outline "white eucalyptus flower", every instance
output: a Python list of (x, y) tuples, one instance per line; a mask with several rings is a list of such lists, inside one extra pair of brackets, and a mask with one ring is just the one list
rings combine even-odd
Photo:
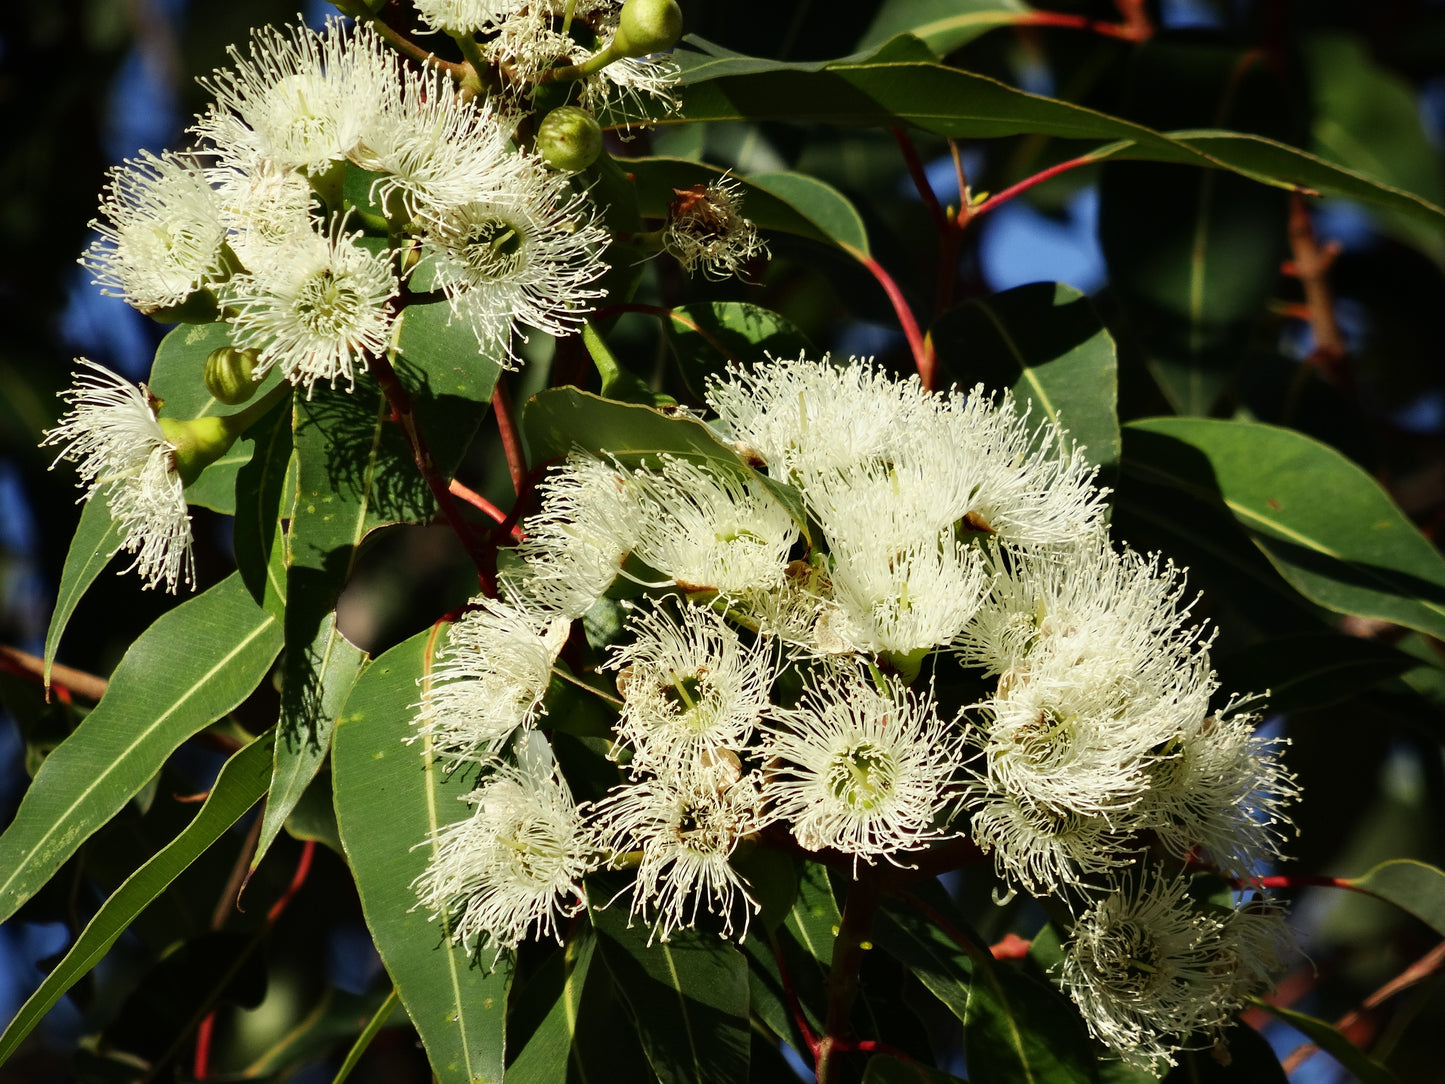
[(1261, 864), (1281, 860), (1286, 839), (1295, 832), (1284, 807), (1299, 797), (1298, 781), (1279, 761), (1284, 741), (1260, 737), (1254, 732), (1259, 719), (1235, 700), (1213, 715), (1201, 712), (1158, 746), (1149, 766), (1149, 786), (1142, 809), (1162, 846), (1180, 858), (1207, 859), (1224, 873), (1246, 879), (1255, 874)]
[(786, 508), (755, 478), (718, 467), (664, 455), (659, 471), (637, 470), (632, 477), (639, 497), (641, 528), (634, 552), (638, 558), (688, 591), (713, 590), (728, 597), (756, 588), (781, 585), (791, 550), (799, 536), (798, 526)]
[(528, 0), (415, 0), (416, 13), (431, 30), (454, 34), (471, 34), (492, 29), (527, 6)]
[(640, 512), (632, 479), (613, 464), (576, 452), (551, 471), (539, 488), (541, 509), (522, 523), (527, 534), (516, 550), (521, 566), (502, 570), (502, 583), (509, 594), (531, 607), (577, 618), (586, 613), (612, 585), (640, 530)]
[(500, 953), (532, 935), (560, 938), (558, 920), (578, 913), (584, 907), (583, 877), (599, 864), (591, 837), (568, 788), (548, 754), (528, 744), (517, 764), (500, 766), (463, 800), (475, 807), (472, 816), (440, 828), (431, 841), (432, 851), (426, 870), (412, 885), (421, 907), (430, 911), (434, 920), (445, 913), (453, 941)]
[(429, 68), (418, 71), (406, 70), (397, 92), (384, 100), (362, 143), (351, 153), (352, 160), (366, 169), (386, 175), (374, 183), (373, 198), (393, 213), (400, 211), (420, 223), (436, 221), (446, 210), (481, 201), (520, 202), (526, 198), (528, 178), (536, 168), (530, 160), (509, 150), (514, 122), (501, 117), (490, 99), (463, 98), (447, 74)]
[(504, 601), (482, 597), (448, 629), (445, 647), (438, 653), (416, 717), (417, 737), (426, 736), (446, 756), (464, 760), (487, 760), (520, 727), (530, 726), (542, 710), (542, 701), (551, 680), (552, 668), (568, 636), (570, 624), (567, 618), (541, 614)]
[(761, 640), (747, 646), (720, 615), (703, 607), (683, 603), (675, 613), (660, 606), (634, 612), (626, 623), (632, 640), (614, 647), (607, 667), (619, 671), (618, 683), (624, 698), (617, 740), (634, 748), (633, 771), (653, 770), (666, 775), (670, 766), (684, 766), (723, 749), (738, 750), (750, 737), (766, 708), (774, 673), (774, 654)]
[(746, 909), (759, 910), (745, 880), (728, 862), (740, 840), (761, 828), (761, 797), (752, 775), (739, 777), (714, 765), (698, 765), (617, 787), (595, 807), (598, 835), (615, 857), (640, 851), (630, 915), (652, 915), (653, 936), (665, 942), (678, 927), (693, 927), (702, 908), (722, 918), (722, 936), (731, 937), (738, 896), (744, 905), (740, 937), (745, 936), (750, 917)]
[(307, 245), (306, 235), (318, 229), (313, 191), (302, 175), (261, 162), (245, 168), (232, 164), (211, 169), (206, 172), (216, 190), (228, 232), (228, 243), (243, 266), (255, 270), (284, 258), (293, 240), (298, 238)]
[(1003, 879), (1037, 896), (1051, 896), (1064, 886), (1079, 886), (1090, 878), (1111, 875), (1133, 863), (1138, 850), (1130, 841), (1135, 819), (1126, 814), (1108, 817), (1047, 809), (1017, 795), (992, 793), (984, 784), (969, 785), (969, 836), (985, 854), (993, 854), (996, 868)]
[(226, 235), (220, 201), (200, 166), (191, 159), (168, 152), (160, 157), (143, 151), (139, 157), (111, 169), (100, 205), (101, 217), (89, 225), (100, 234), (80, 260), (106, 295), (119, 297), (140, 311), (148, 313), (183, 302), (219, 272)]
[(1267, 981), (1257, 970), (1239, 971), (1243, 951), (1260, 951), (1262, 927), (1237, 913), (1202, 907), (1190, 900), (1187, 880), (1156, 871), (1126, 878), (1120, 887), (1097, 900), (1077, 918), (1064, 948), (1060, 977), (1093, 1035), (1116, 1052), (1129, 1066), (1160, 1074), (1166, 1066), (1176, 1064), (1178, 1051), (1203, 1045), (1243, 1007), (1247, 996), (1261, 992)]
[(564, 176), (548, 172), (534, 160), (515, 154), (509, 187), (494, 197), (445, 208), (430, 221), (422, 238), (422, 261), (414, 277), (444, 292), (456, 317), (471, 325), (481, 351), (509, 368), (516, 365), (513, 334), (526, 340), (525, 328), (535, 328), (561, 338), (574, 333), (606, 291), (594, 285), (608, 268), (601, 256), (609, 235), (599, 224), (589, 195), (569, 191)]
[(101, 497), (121, 531), (120, 547), (135, 558), (126, 571), (137, 569), (149, 588), (164, 584), (167, 591), (175, 592), (178, 582), (195, 583), (190, 518), (182, 481), (175, 469), (174, 450), (159, 424), (149, 392), (87, 359), (77, 359), (90, 371), (79, 374), (73, 387), (60, 394), (70, 407), (55, 428), (48, 431), (41, 445), (63, 445), (55, 462), (65, 459), (75, 462), (86, 500)]
[(270, 26), (254, 29), (248, 57), (231, 47), (234, 69), (221, 69), (199, 82), (216, 100), (191, 130), (224, 161), (247, 167), (260, 161), (282, 169), (302, 169), (315, 176), (354, 153), (372, 131), (383, 105), (400, 92), (400, 63), (375, 32), (363, 25), (348, 28), (333, 18), (319, 34), (303, 26), (291, 26), (284, 32)]
[(958, 794), (952, 782), (963, 766), (962, 744), (953, 724), (940, 718), (931, 699), (918, 697), (898, 686), (882, 693), (856, 676), (815, 681), (805, 689), (797, 708), (773, 710), (774, 722), (766, 725), (759, 755), (770, 764), (764, 788), (772, 820), (786, 822), (801, 845), (810, 850), (833, 848), (871, 863), (880, 857), (901, 866), (900, 853), (916, 850), (950, 833), (947, 816)]
[(864, 461), (893, 459), (906, 438), (933, 409), (915, 378), (900, 381), (869, 363), (852, 358), (846, 366), (830, 364), (826, 355), (821, 361), (808, 361), (802, 354), (796, 360), (773, 359), (749, 368), (730, 367), (725, 378), (711, 378), (705, 395), (724, 434), (765, 461), (770, 476), (784, 482), (840, 470)]
[(370, 356), (385, 353), (394, 317), (391, 303), (399, 288), (386, 253), (370, 251), (359, 244), (361, 233), (347, 235), (339, 218), (327, 238), (315, 233), (295, 234), (252, 268), (228, 280), (222, 295), (234, 312), (231, 321), (235, 346), (258, 350), (259, 360), (254, 376), (260, 380), (274, 365), (290, 383), (312, 390), (319, 379), (334, 384), (343, 378), (354, 387), (356, 371), (365, 369)]

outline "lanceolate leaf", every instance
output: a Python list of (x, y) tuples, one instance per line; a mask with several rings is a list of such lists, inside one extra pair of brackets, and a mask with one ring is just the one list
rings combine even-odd
[(122, 541), (121, 526), (114, 521), (104, 499), (86, 501), (64, 564), (57, 598), (47, 632), (44, 650), (44, 676), (48, 685), (52, 665), (64, 630), (85, 592), (104, 569), (118, 549)]
[(279, 624), (255, 604), (235, 574), (162, 616), (129, 649), (112, 676), (105, 696), (73, 733), (47, 758), (0, 843), (0, 922), (37, 891), (94, 831), (105, 823), (148, 782), (179, 744), (242, 702), (265, 675), (282, 644)]
[(1223, 503), (1283, 577), (1304, 596), (1326, 609), (1387, 620), (1434, 635), (1445, 636), (1445, 561), (1372, 478), (1334, 449), (1293, 430), (1251, 423), (1193, 418), (1155, 418), (1131, 423), (1125, 427), (1124, 470), (1148, 481), (1167, 484), (1206, 500)]
[[(168, 333), (157, 350), (148, 383), (151, 393), (163, 401), (161, 415), (181, 419), (229, 415), (245, 410), (248, 404), (225, 404), (211, 396), (202, 378), (206, 359), (214, 350), (231, 345), (230, 326), (222, 321), (203, 325), (181, 324)], [(254, 445), (239, 440), (226, 455), (206, 468), (186, 490), (187, 501), (225, 514), (235, 513), (235, 487), (238, 472), (250, 458)], [(279, 370), (274, 369), (256, 386), (252, 399), (265, 394), (282, 381)]]
[(105, 902), (63, 958), (46, 977), (38, 990), (28, 999), (0, 1037), (0, 1064), (7, 1060), (28, 1033), (76, 981), (96, 966), (130, 923), (263, 795), (269, 775), (270, 740), (265, 738), (243, 748), (229, 759), (216, 779), (204, 804), (189, 825), (169, 844), (131, 875), (109, 899)]
[[(556, 996), (550, 1007), (507, 1070), (509, 1080), (549, 1084), (567, 1079), (570, 1065), (578, 1058), (575, 1044), (586, 984), (593, 964), (596, 939), (590, 931), (580, 930), (570, 937), (564, 950), (558, 952), (532, 983), (542, 984), (537, 992)], [(535, 991), (530, 987), (522, 992), (524, 999)]]
[(1414, 915), (1430, 926), (1441, 936), (1445, 938), (1445, 871), (1419, 861), (1401, 859), (1382, 863), (1360, 877), (1352, 879), (1348, 882), (1357, 889), (1387, 901)]
[(1081, 1020), (1061, 994), (1006, 966), (993, 963), (984, 948), (969, 954), (930, 918), (904, 906), (881, 911), (876, 928), (877, 940), (893, 955), (911, 968), (924, 985), (964, 1023), (964, 1043), (971, 1074), (978, 1080), (1006, 1080), (1029, 1084), (1095, 1081), (1095, 1064)]
[(750, 175), (749, 182), (755, 188), (770, 193), (795, 208), (834, 244), (866, 254), (869, 250), (868, 237), (861, 215), (847, 198), (834, 187), (811, 176), (799, 173), (781, 172)]
[(1255, 1007), (1274, 1016), (1302, 1033), (1331, 1055), (1362, 1084), (1398, 1084), (1398, 1078), (1385, 1067), (1369, 1057), (1336, 1028), (1323, 1020), (1278, 1006), (1256, 998)]
[(365, 918), (381, 957), (424, 1043), (433, 1070), (444, 1084), (501, 1081), (504, 1063), (504, 1025), (510, 972), (505, 960), (495, 970), (473, 965), (466, 951), (452, 942), (445, 915), (434, 921), (417, 908), (413, 883), (425, 870), (433, 848), (427, 843), (439, 827), (468, 815), (469, 807), (459, 800), (470, 789), (464, 772), (447, 775), (425, 742), (405, 743), (429, 662), (431, 629), (384, 653), (368, 667), (354, 687), (334, 730), (332, 764), (336, 812), (346, 856), (356, 881)]
[(241, 443), (253, 445), (246, 464), (239, 470), (236, 482), (236, 507), (233, 530), (233, 544), (238, 570), (256, 602), (280, 620), (284, 614), (286, 598), (284, 521), (291, 518), (288, 502), (294, 505), (295, 491), (294, 475), (288, 493), (287, 478), (294, 470), (291, 404), (283, 404), (256, 424)]
[(813, 349), (804, 334), (784, 317), (755, 305), (743, 302), (716, 301), (674, 308), (667, 323), (667, 331), (678, 358), (684, 379), (695, 396), (702, 398), (710, 375), (723, 372), (730, 364), (746, 367), (762, 362), (768, 354), (781, 358), (794, 358)]
[(273, 775), (251, 868), (255, 870), (319, 771), (329, 751), (335, 721), (366, 662), (366, 653), (348, 641), (336, 627), (335, 612), (325, 616), (315, 641), (306, 649), (316, 686), (314, 694), (315, 715), (303, 732), (281, 730), (276, 739)]
[(749, 1043), (747, 962), (738, 949), (729, 943), (688, 929), (674, 933), (669, 941), (654, 940), (649, 946), (649, 930), (642, 924), (629, 928), (625, 909), (617, 905), (591, 914), (598, 933), (600, 952), (619, 994), (630, 1008), (651, 1066), (663, 1084), (683, 1082), (729, 1084), (748, 1079)]
[(1163, 133), (1087, 108), (1021, 91), (985, 76), (915, 60), (854, 61), (850, 58), (811, 71), (815, 66), (780, 67), (688, 85), (681, 114), (657, 121), (661, 125), (702, 121), (783, 120), (889, 127), (905, 123), (948, 138), (987, 138), (1026, 134), (1045, 135), (1104, 144), (1089, 154), (1099, 160), (1116, 157), (1175, 162), (1228, 169), (1267, 183), (1345, 196), (1398, 211), (1436, 225), (1445, 223), (1445, 210), (1420, 197), (1377, 181), (1266, 137), (1202, 128)]
[(935, 54), (943, 56), (996, 26), (1028, 21), (1034, 13), (1028, 6), (1015, 0), (883, 0), (877, 15), (860, 40), (859, 47), (864, 49), (881, 44), (898, 33), (910, 33), (924, 41)]
[(1117, 463), (1120, 443), (1117, 413), (1117, 354), (1114, 342), (1086, 297), (1066, 284), (1030, 284), (966, 304), (943, 315), (929, 332), (943, 373), (966, 391), (980, 381), (988, 389), (1010, 386), (1021, 405), (1032, 403), (1032, 408), (1061, 423), (1074, 441), (1085, 446), (1090, 462), (1107, 467)]

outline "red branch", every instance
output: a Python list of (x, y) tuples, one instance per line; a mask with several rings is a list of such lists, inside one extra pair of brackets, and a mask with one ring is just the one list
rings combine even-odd
[(882, 266), (869, 255), (847, 244), (842, 244), (842, 248), (855, 258), (872, 274), (882, 287), (890, 301), (909, 345), (921, 383), (925, 389), (932, 390), (936, 379), (936, 361), (931, 342), (926, 341), (912, 312), (898, 285)]
[(903, 155), (910, 176), (941, 237), (946, 235), (952, 230), (952, 225), (939, 203), (937, 197), (928, 181), (923, 164), (915, 146), (906, 131), (898, 126), (892, 126), (891, 131)]
[[(508, 522), (509, 516), (485, 498), (456, 479), (452, 479), (448, 487), (453, 495), (477, 508), (500, 525)], [(520, 541), (523, 535), (519, 527), (514, 524), (509, 531), (515, 540)]]
[(801, 1006), (780, 946), (775, 936), (769, 934), (769, 940), (778, 968), (786, 1000), (808, 1050), (816, 1062), (819, 1051), (819, 1041), (812, 1029)]
[[(1153, 31), (1145, 16), (1140, 22), (1132, 19), (1124, 23), (1112, 23), (1071, 14), (1046, 12), (1038, 12), (1021, 16), (1014, 21), (1014, 25), (1033, 27), (1057, 27), (1083, 30), (1104, 36), (1132, 42), (1142, 42), (1151, 36)], [(1130, 5), (1142, 10), (1141, 5)]]
[(960, 217), (970, 220), (979, 216), (1020, 194), (1058, 175), (1080, 167), (1093, 164), (1100, 160), (1095, 154), (1089, 154), (1059, 163), (1021, 180), (1012, 186), (992, 196), (975, 208), (970, 209), (966, 208), (960, 212)]
[(523, 451), (520, 435), (504, 384), (499, 377), (494, 389), (492, 405), (515, 493), (520, 495), (527, 475), (526, 457)]

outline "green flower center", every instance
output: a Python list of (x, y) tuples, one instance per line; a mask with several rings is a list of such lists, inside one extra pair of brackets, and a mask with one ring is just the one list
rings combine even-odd
[(834, 757), (827, 773), (827, 781), (831, 794), (854, 810), (875, 811), (890, 797), (898, 774), (897, 760), (887, 751), (866, 739), (856, 741)]

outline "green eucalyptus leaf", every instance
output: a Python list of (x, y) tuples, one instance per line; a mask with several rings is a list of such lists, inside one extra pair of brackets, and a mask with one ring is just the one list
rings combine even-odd
[(906, 1061), (887, 1054), (875, 1054), (866, 1064), (862, 1080), (864, 1084), (953, 1084), (963, 1079), (941, 1071), (917, 1061)]
[(504, 1060), (504, 1028), (510, 973), (505, 963), (492, 970), (473, 965), (466, 951), (452, 942), (446, 916), (435, 922), (418, 909), (412, 884), (425, 870), (434, 847), (429, 842), (438, 828), (469, 815), (469, 807), (459, 800), (470, 790), (462, 772), (446, 773), (426, 740), (407, 745), (412, 732), (408, 724), (420, 695), (419, 681), (428, 671), (434, 630), (423, 631), (370, 663), (352, 690), (333, 733), (332, 769), (336, 814), (345, 853), (356, 882), (363, 913), (379, 953), (426, 1048), (432, 1069), (443, 1084), (502, 1080)]
[(309, 701), (315, 715), (297, 730), (280, 729), (275, 745), (273, 774), (251, 867), (254, 871), (316, 777), (329, 751), (335, 721), (367, 660), (366, 653), (348, 641), (336, 627), (336, 616), (332, 612), (324, 618), (314, 642), (307, 647), (308, 663), (315, 682)]
[(129, 877), (102, 906), (0, 1036), (0, 1064), (9, 1059), (23, 1039), (70, 988), (101, 961), (113, 944), (140, 914), (257, 802), (266, 789), (271, 749), (269, 740), (258, 740), (235, 753), (222, 768), (198, 813), (179, 835)]
[[(1101, 171), (1099, 236), (1113, 290), (1162, 390), (1179, 413), (1208, 414), (1231, 386), (1254, 327), (1274, 293), (1286, 247), (1288, 199), (1283, 192), (1225, 172), (1158, 163), (1109, 162)], [(1244, 125), (1266, 136), (1287, 137), (1295, 127), (1279, 77), (1261, 52), (1193, 40), (1158, 39), (1140, 46), (1130, 64), (1123, 109), (1133, 118), (1156, 128)]]
[(1366, 1054), (1335, 1027), (1323, 1020), (1255, 998), (1253, 1003), (1256, 1008), (1273, 1016), (1296, 1029), (1333, 1057), (1362, 1084), (1400, 1084), (1395, 1074)]
[[(157, 350), (148, 384), (151, 394), (164, 401), (159, 413), (165, 417), (180, 419), (229, 416), (245, 409), (249, 403), (225, 404), (214, 398), (207, 389), (204, 380), (205, 360), (214, 350), (233, 345), (230, 325), (222, 321), (198, 325), (180, 324), (166, 335)], [(239, 440), (227, 453), (207, 467), (186, 489), (186, 501), (228, 515), (236, 511), (235, 491), (238, 472), (250, 458), (253, 447)], [(252, 400), (265, 394), (281, 383), (280, 370), (273, 368), (256, 386)]]
[(1229, 170), (1271, 185), (1345, 196), (1404, 214), (1436, 227), (1445, 224), (1445, 209), (1417, 195), (1377, 181), (1271, 138), (1208, 127), (1162, 132), (1075, 104), (1024, 92), (986, 76), (891, 55), (875, 58), (850, 58), (825, 64), (771, 65), (767, 70), (747, 71), (734, 59), (729, 66), (740, 73), (688, 85), (680, 114), (658, 119), (659, 126), (709, 121), (778, 120), (886, 127), (909, 125), (949, 138), (993, 138), (1018, 135), (1049, 136), (1103, 143), (1084, 157), (1098, 161), (1114, 157), (1183, 163)]
[(118, 550), (123, 540), (122, 526), (113, 519), (105, 499), (86, 500), (64, 563), (56, 601), (47, 630), (44, 648), (44, 680), (48, 686), (52, 665), (67, 624), (88, 588), (105, 568)]
[(965, 390), (981, 382), (988, 389), (1010, 386), (1021, 404), (1028, 404), (1067, 429), (1073, 440), (1087, 449), (1089, 461), (1106, 469), (1117, 462), (1120, 445), (1117, 411), (1117, 352), (1113, 340), (1087, 298), (1066, 284), (1039, 283), (1026, 285), (968, 303), (944, 314), (929, 331), (942, 374)]
[(1000, 26), (1028, 22), (1034, 11), (1017, 0), (883, 0), (876, 15), (859, 42), (859, 49), (865, 49), (879, 45), (898, 34), (909, 33), (925, 42), (936, 56), (944, 56), (990, 30)]
[(111, 677), (107, 692), (91, 713), (45, 761), (0, 842), (0, 922), (44, 885), (66, 859), (151, 779), (178, 745), (244, 701), (265, 675), (281, 646), (280, 625), (254, 603), (236, 574), (163, 615), (132, 644)]
[(1334, 449), (1293, 430), (1252, 423), (1194, 418), (1157, 418), (1132, 422), (1124, 428), (1124, 471), (1184, 491), (1204, 501), (1224, 505), (1277, 570), (1302, 595), (1327, 609), (1390, 621), (1434, 635), (1445, 636), (1445, 560), (1372, 478)]
[(1382, 863), (1360, 877), (1351, 879), (1346, 882), (1356, 889), (1391, 903), (1415, 916), (1427, 924), (1438, 934), (1445, 937), (1445, 872), (1434, 866), (1414, 860), (1400, 859)]
[(623, 908), (616, 906), (592, 913), (600, 955), (612, 977), (617, 994), (626, 1002), (655, 1075), (664, 1084), (679, 1082), (730, 1084), (749, 1079), (748, 967), (745, 957), (730, 943), (689, 930), (675, 931), (669, 940), (652, 939), (645, 925), (631, 926)]
[(829, 241), (853, 253), (869, 254), (869, 243), (865, 225), (860, 214), (849, 199), (831, 185), (807, 174), (788, 172), (751, 174), (747, 179), (751, 187), (768, 193), (796, 209)]
[(511, 1025), (514, 1035), (529, 1013), (536, 1014), (538, 1001), (544, 1002), (543, 1016), (533, 1029), (522, 1031), (526, 1042), (506, 1070), (509, 1081), (535, 1081), (540, 1084), (567, 1080), (571, 1063), (580, 1057), (576, 1044), (585, 992), (595, 955), (596, 938), (589, 929), (581, 928), (568, 941), (564, 949), (554, 954), (542, 970), (514, 1000)]
[(780, 358), (794, 358), (804, 353), (816, 354), (814, 347), (797, 327), (779, 314), (746, 302), (712, 301), (677, 307), (671, 310), (665, 329), (678, 360), (683, 379), (695, 397), (703, 399), (709, 377), (724, 372), (729, 364), (749, 368), (769, 355)]
[(292, 431), (292, 411), (289, 404), (282, 404), (254, 425), (239, 444), (251, 444), (247, 462), (239, 469), (235, 487), (235, 516), (233, 526), (233, 547), (238, 570), (254, 600), (280, 621), (284, 616), (286, 597), (285, 529), (282, 521), (291, 519), (288, 504), (294, 504), (296, 483)]

